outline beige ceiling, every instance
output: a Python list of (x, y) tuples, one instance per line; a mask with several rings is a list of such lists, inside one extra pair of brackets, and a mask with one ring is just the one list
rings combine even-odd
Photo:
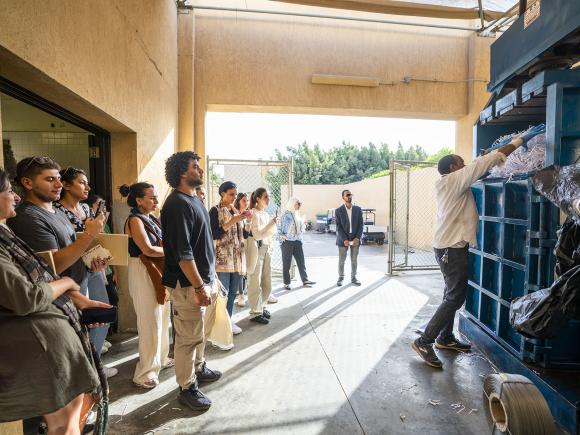
[[(478, 0), (282, 0), (274, 0), (279, 2), (331, 8), (389, 14), (456, 19), (480, 19)], [(500, 17), (507, 11), (519, 2), (516, 0), (482, 0), (484, 17), (486, 21), (491, 21)]]

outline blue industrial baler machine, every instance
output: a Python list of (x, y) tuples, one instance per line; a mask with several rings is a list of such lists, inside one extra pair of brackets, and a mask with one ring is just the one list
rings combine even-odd
[[(465, 310), (460, 317), (460, 330), (482, 349), (501, 371), (521, 374), (530, 378), (543, 393), (557, 422), (571, 434), (580, 435), (580, 322), (573, 320), (552, 340), (535, 340), (526, 338), (516, 332), (509, 323), (509, 305), (513, 299), (551, 285), (554, 279), (554, 247), (560, 222), (560, 210), (534, 190), (530, 177), (526, 175), (507, 179), (483, 179), (472, 187), (479, 213), (477, 246), (470, 248), (470, 276)], [(474, 128), (474, 155), (491, 146), (499, 136), (523, 130), (533, 124), (546, 123), (546, 164), (569, 165), (580, 161), (580, 68), (573, 68), (580, 60), (580, 1), (558, 0), (540, 0), (540, 5), (528, 1), (534, 12), (533, 17), (522, 15), (491, 47), (491, 69), (489, 89), (492, 97)]]

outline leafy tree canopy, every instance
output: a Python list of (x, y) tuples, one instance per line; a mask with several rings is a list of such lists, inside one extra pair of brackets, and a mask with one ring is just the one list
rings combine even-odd
[(359, 147), (345, 141), (339, 146), (324, 151), (317, 145), (311, 146), (305, 142), (295, 146), (288, 146), (284, 152), (276, 148), (275, 159), (284, 160), (294, 157), (294, 183), (299, 184), (346, 184), (362, 180), (366, 178), (373, 178), (386, 175), (391, 160), (437, 161), (440, 157), (453, 152), (445, 148), (432, 156), (428, 155), (421, 147), (416, 145), (406, 148), (399, 142), (396, 150), (391, 150), (388, 144), (382, 143), (378, 146), (372, 143), (365, 146)]

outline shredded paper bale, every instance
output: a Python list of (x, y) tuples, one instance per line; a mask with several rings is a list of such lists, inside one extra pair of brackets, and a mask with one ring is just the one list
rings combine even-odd
[[(546, 135), (543, 133), (534, 137), (527, 142), (527, 149), (522, 146), (515, 150), (507, 159), (504, 165), (494, 167), (490, 172), (490, 177), (497, 178), (507, 178), (516, 175), (520, 175), (539, 170), (544, 167), (544, 163), (546, 148)], [(509, 136), (510, 140), (514, 137), (519, 135), (519, 132)], [(506, 138), (501, 138), (497, 141), (504, 140)]]

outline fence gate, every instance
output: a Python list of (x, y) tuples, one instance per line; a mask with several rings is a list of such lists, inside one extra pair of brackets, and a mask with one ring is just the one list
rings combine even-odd
[[(250, 160), (214, 159), (208, 156), (206, 163), (207, 204), (209, 208), (219, 203), (220, 197), (218, 191), (219, 185), (225, 181), (234, 181), (238, 187), (238, 192), (248, 193), (248, 198), (258, 187), (265, 187), (270, 193), (270, 203), (266, 211), (273, 216), (277, 212), (282, 212), (287, 201), (293, 195), (293, 160), (281, 161)], [(282, 273), (282, 264), (281, 251), (279, 247), (279, 240), (275, 234), (273, 239), (272, 260), (272, 271), (278, 273)]]
[(440, 176), (437, 171), (435, 163), (418, 161), (394, 161), (390, 162), (390, 176), (389, 239), (388, 274), (398, 271), (421, 270), (437, 270), (438, 268), (432, 246), (436, 216), (436, 207), (434, 186)]

